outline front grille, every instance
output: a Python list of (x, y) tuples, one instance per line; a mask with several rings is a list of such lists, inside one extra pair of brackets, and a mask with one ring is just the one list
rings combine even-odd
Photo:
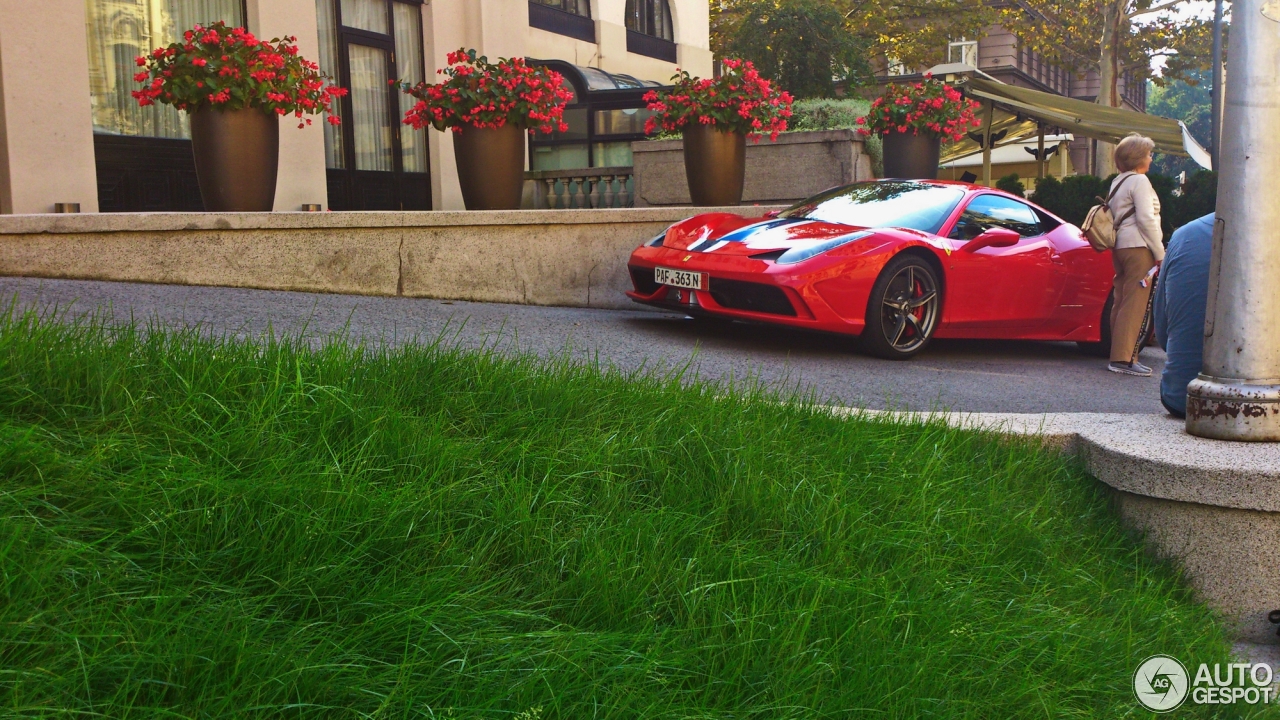
[(796, 311), (784, 292), (776, 286), (750, 282), (722, 279), (712, 277), (710, 281), (710, 293), (714, 300), (723, 307), (755, 312), (791, 316), (797, 316)]
[(629, 265), (628, 268), (634, 286), (637, 292), (643, 295), (651, 295), (658, 290), (659, 285), (655, 280), (655, 271), (651, 268), (645, 268)]

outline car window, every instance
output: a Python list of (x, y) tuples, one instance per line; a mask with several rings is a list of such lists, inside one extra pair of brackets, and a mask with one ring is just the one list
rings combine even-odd
[(1033, 237), (1041, 235), (1045, 232), (1041, 225), (1040, 219), (1032, 208), (1025, 204), (999, 195), (988, 194), (976, 197), (967, 206), (950, 234), (953, 239), (971, 240), (992, 227), (1001, 227), (1016, 231), (1023, 237)]
[(802, 218), (869, 228), (888, 227), (908, 228), (930, 233), (938, 232), (964, 194), (963, 190), (957, 187), (908, 181), (881, 181), (857, 183), (832, 190), (805, 200), (781, 213), (782, 217)]

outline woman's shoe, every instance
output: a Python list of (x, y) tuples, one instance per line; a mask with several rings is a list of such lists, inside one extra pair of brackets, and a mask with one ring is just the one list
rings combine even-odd
[(1108, 370), (1112, 372), (1143, 377), (1150, 377), (1152, 374), (1152, 369), (1138, 362), (1127, 363), (1111, 361), (1108, 366)]

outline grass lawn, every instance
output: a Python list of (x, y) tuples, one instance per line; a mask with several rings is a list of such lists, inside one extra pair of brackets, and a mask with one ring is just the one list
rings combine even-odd
[[(1152, 560), (1119, 528), (1094, 480), (1051, 452), (940, 426), (836, 419), (807, 402), (779, 407), (777, 395), (574, 365), (423, 346), (381, 351), (343, 343), (251, 342), (43, 321), (15, 313), (0, 323), (0, 715), (100, 717), (653, 718), (1141, 718), (1129, 684), (1140, 659), (1165, 652), (1188, 662), (1228, 662), (1224, 631), (1169, 567)], [(1210, 716), (1185, 706), (1180, 716)]]

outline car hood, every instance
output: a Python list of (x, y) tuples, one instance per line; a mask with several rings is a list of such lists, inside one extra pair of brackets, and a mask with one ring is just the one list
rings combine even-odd
[(730, 213), (713, 213), (694, 217), (672, 226), (668, 231), (662, 245), (668, 248), (693, 252), (748, 256), (774, 251), (802, 248), (860, 232), (866, 229), (848, 225), (796, 218), (749, 219)]

